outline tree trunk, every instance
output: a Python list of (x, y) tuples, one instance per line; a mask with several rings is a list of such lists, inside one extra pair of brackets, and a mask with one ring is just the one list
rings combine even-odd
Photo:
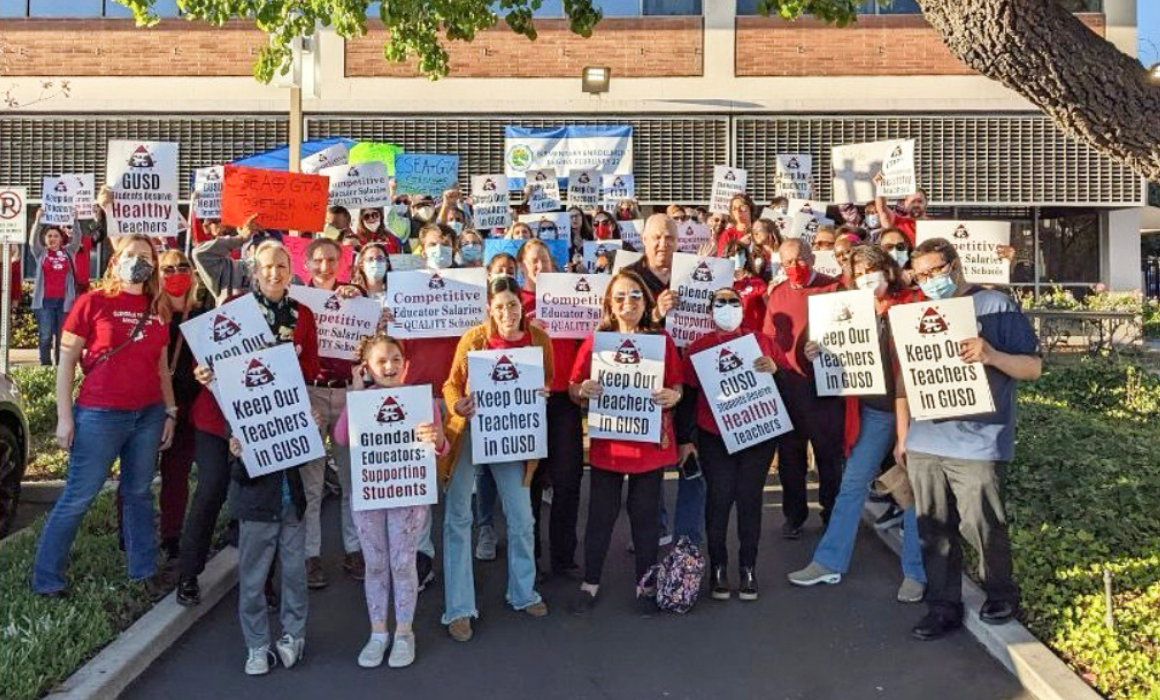
[(1057, 126), (1152, 181), (1160, 181), (1160, 85), (1151, 84), (1142, 65), (1093, 32), (1055, 0), (918, 0), (928, 22), (937, 30), (952, 53), (970, 67), (1019, 93), (1046, 113)]

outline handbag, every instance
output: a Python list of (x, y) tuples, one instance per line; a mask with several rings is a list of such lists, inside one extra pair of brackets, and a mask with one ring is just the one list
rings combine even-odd
[(97, 358), (88, 367), (84, 369), (85, 374), (91, 374), (98, 367), (104, 363), (113, 356), (134, 342), (134, 338), (145, 326), (151, 314), (149, 309), (146, 309), (138, 320), (134, 328), (129, 335), (126, 341), (106, 352)]

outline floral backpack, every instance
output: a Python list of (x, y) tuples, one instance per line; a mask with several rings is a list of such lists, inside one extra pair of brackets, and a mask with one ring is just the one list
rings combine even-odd
[(696, 545), (691, 542), (687, 536), (682, 536), (673, 548), (659, 564), (655, 565), (645, 574), (640, 583), (641, 587), (646, 587), (650, 579), (656, 583), (656, 603), (659, 609), (680, 614), (687, 613), (695, 604), (698, 598), (706, 563), (704, 556)]

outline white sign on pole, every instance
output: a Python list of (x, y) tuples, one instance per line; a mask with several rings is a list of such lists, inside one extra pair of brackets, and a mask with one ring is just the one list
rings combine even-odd
[(629, 266), (633, 265), (638, 262), (644, 257), (643, 253), (621, 249), (616, 251), (611, 272), (614, 275), (622, 269)]
[(776, 158), (776, 196), (791, 198), (809, 199), (811, 193), (812, 159), (810, 154), (778, 154)]
[(94, 178), (93, 174), (66, 174), (59, 177), (45, 177), (42, 181), (42, 198), (40, 223), (44, 225), (63, 226), (72, 226), (75, 219), (93, 219), (93, 204)]
[(300, 160), (300, 172), (306, 174), (317, 174), (324, 168), (348, 164), (349, 148), (343, 143), (339, 143), (316, 152), (312, 155)]
[(113, 237), (143, 234), (155, 237), (176, 237), (181, 224), (178, 206), (178, 143), (168, 142), (112, 140), (108, 142), (106, 181), (113, 199), (109, 213), (108, 232)]
[(809, 338), (820, 346), (820, 354), (813, 361), (816, 388), (819, 396), (844, 396), (883, 395), (886, 390), (883, 362), (881, 355), (873, 292), (868, 290), (855, 290), (813, 295), (808, 298)]
[(973, 298), (960, 297), (945, 300), (897, 305), (889, 310), (891, 329), (900, 364), (911, 416), (917, 420), (959, 417), (994, 411), (994, 404), (984, 367), (981, 363), (965, 363), (959, 359), (960, 341), (979, 336)]
[(659, 443), (661, 435), (662, 409), (652, 398), (653, 392), (664, 387), (665, 357), (665, 339), (663, 335), (598, 332), (593, 335), (591, 371), (590, 378), (600, 383), (603, 391), (600, 397), (589, 400), (588, 429), (590, 438), (616, 439), (636, 442)]
[(26, 240), (28, 235), (26, 206), (27, 198), (27, 189), (23, 187), (0, 187), (0, 241), (10, 243), (23, 244)]
[(915, 139), (907, 139), (833, 146), (831, 153), (832, 177), (832, 200), (838, 204), (853, 203), (859, 204), (873, 201), (877, 194), (887, 198), (903, 197), (916, 191), (916, 185), (914, 158)]
[(644, 219), (634, 219), (632, 220), (623, 220), (615, 222), (619, 229), (620, 239), (638, 251), (642, 248), (642, 241), (641, 236), (644, 226)]
[(559, 186), (555, 169), (530, 170), (526, 171), (526, 183), (530, 187), (528, 205), (530, 212), (535, 213), (556, 211), (562, 207)]
[(754, 370), (754, 362), (763, 355), (754, 334), (748, 334), (697, 353), (690, 358), (729, 455), (793, 430), (793, 426), (772, 374)]
[(994, 284), (1005, 285), (1010, 283), (1010, 262), (998, 254), (998, 247), (1010, 245), (1011, 223), (1006, 221), (936, 221), (923, 219), (916, 222), (916, 240), (918, 244), (932, 238), (944, 238), (952, 243), (960, 259), (965, 279), (969, 282), (977, 284)]
[(602, 181), (599, 170), (593, 169), (582, 169), (569, 171), (567, 197), (569, 207), (576, 206), (586, 210), (593, 210), (599, 207)]
[(389, 189), (389, 178), (386, 165), (381, 162), (371, 161), (354, 165), (340, 165), (321, 169), (317, 174), (329, 177), (328, 198), (329, 205), (360, 209), (362, 208), (390, 206), (392, 202)]
[(418, 426), (435, 422), (430, 384), (350, 391), (347, 395), (351, 480), (352, 509), (359, 511), (433, 504), (437, 502), (436, 461), (433, 446), (416, 438)]
[(547, 430), (546, 399), (541, 393), (546, 384), (543, 352), (538, 346), (498, 350), (474, 351), (468, 353), (468, 383), (476, 408), (471, 420), (472, 461), (476, 464), (484, 464), (543, 458), (547, 456)]
[(612, 276), (604, 274), (584, 274), (544, 273), (536, 275), (536, 319), (543, 323), (546, 331), (552, 339), (582, 339), (594, 332), (601, 318), (602, 302)]
[(701, 257), (691, 254), (678, 252), (673, 254), (670, 287), (679, 299), (666, 316), (666, 327), (678, 348), (685, 347), (715, 329), (709, 307), (709, 301), (716, 290), (726, 287), (732, 288), (734, 278), (735, 266), (733, 260), (713, 257)]
[(742, 194), (746, 191), (747, 179), (747, 170), (718, 165), (714, 167), (714, 173), (710, 204), (710, 212), (729, 214), (729, 203), (732, 197), (737, 194)]
[(606, 210), (613, 211), (621, 200), (635, 198), (635, 179), (633, 174), (617, 175), (605, 174), (602, 178), (602, 194), (601, 199)]
[(215, 367), (215, 377), (220, 405), (233, 434), (242, 444), (242, 460), (251, 478), (297, 466), (326, 455), (321, 434), (313, 418), (309, 397), (293, 343), (284, 343), (258, 352), (219, 360)]
[(832, 250), (819, 250), (813, 251), (814, 259), (814, 263), (813, 267), (817, 272), (840, 280), (843, 274), (843, 270), (836, 258), (836, 253)]
[(317, 329), (319, 357), (355, 360), (358, 343), (364, 338), (374, 334), (383, 312), (380, 302), (363, 297), (344, 299), (334, 292), (293, 284), (290, 288), (290, 297), (310, 308), (314, 315)]
[(799, 238), (804, 240), (812, 246), (815, 237), (820, 226), (833, 226), (833, 220), (820, 215), (800, 212), (794, 214), (788, 231), (783, 235), (788, 238)]
[(484, 267), (435, 271), (429, 269), (387, 273), (387, 306), (392, 310), (393, 318), (387, 329), (392, 336), (405, 339), (412, 338), (457, 337), (483, 321), (487, 313), (486, 294), (487, 272)]
[(195, 169), (193, 210), (195, 215), (198, 219), (221, 219), (221, 202), (224, 172), (224, 166), (219, 165)]
[(198, 363), (213, 369), (217, 361), (256, 352), (277, 342), (270, 330), (269, 326), (253, 294), (245, 294), (235, 299), (182, 323), (180, 327), (185, 340)]
[[(606, 258), (618, 254), (611, 251), (619, 251), (623, 245), (623, 241), (619, 240), (605, 240), (601, 241), (583, 241), (583, 263), (584, 267), (588, 272), (593, 273), (597, 272), (600, 257), (605, 256)], [(606, 270), (612, 266), (608, 264), (602, 272)]]
[(570, 214), (565, 211), (555, 211), (520, 215), (517, 221), (527, 224), (540, 240), (560, 240), (568, 242), (571, 246), (571, 225)]
[(702, 246), (710, 242), (712, 233), (706, 224), (691, 219), (684, 222), (677, 222), (678, 239), (677, 244), (677, 251), (693, 254), (697, 253)]
[(471, 176), (473, 204), (472, 216), (476, 229), (480, 231), (496, 228), (508, 228), (511, 222), (510, 196), (508, 178), (501, 174)]

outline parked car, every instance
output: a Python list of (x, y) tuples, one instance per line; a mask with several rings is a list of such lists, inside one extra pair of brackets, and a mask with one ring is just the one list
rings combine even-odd
[(6, 536), (12, 528), (20, 498), (22, 481), (28, 461), (29, 451), (29, 430), (21, 396), (15, 384), (8, 376), (0, 374), (0, 537)]

